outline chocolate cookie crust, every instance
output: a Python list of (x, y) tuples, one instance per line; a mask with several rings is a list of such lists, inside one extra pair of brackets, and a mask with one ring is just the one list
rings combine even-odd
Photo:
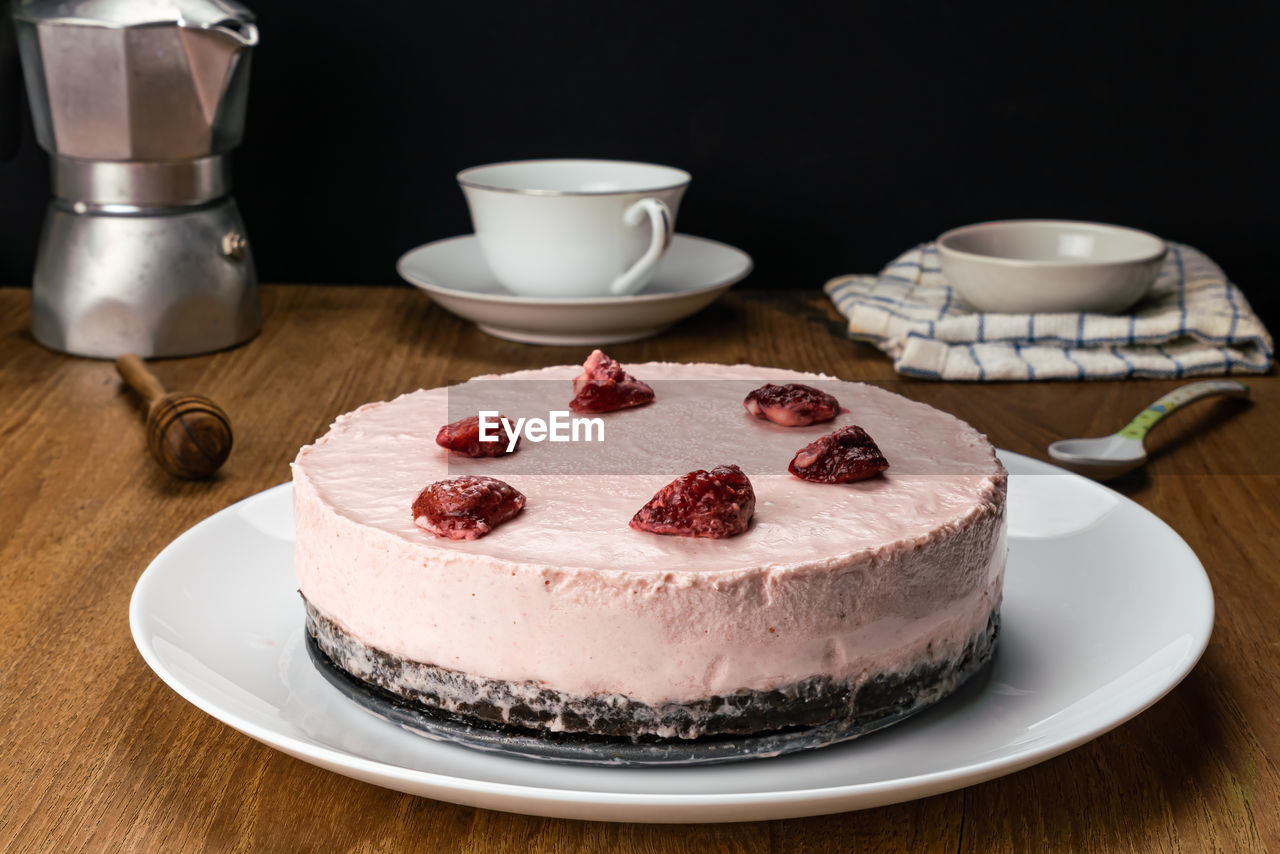
[(999, 624), (999, 606), (991, 612), (985, 628), (969, 640), (955, 659), (924, 662), (907, 672), (878, 673), (858, 684), (837, 681), (827, 676), (813, 677), (770, 691), (745, 690), (684, 703), (646, 704), (617, 693), (574, 697), (531, 682), (508, 682), (408, 660), (358, 642), (304, 599), (307, 630), (320, 651), (340, 670), (376, 688), (421, 707), (423, 713), (466, 724), (479, 724), (549, 737), (585, 735), (615, 740), (658, 741), (756, 734), (819, 726), (867, 732), (877, 720), (897, 721), (950, 695), (991, 658), (996, 647)]

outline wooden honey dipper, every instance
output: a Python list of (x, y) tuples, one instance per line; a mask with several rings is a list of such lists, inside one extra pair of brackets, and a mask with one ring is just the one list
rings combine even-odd
[(126, 383), (144, 399), (148, 406), (146, 421), (147, 443), (152, 455), (163, 469), (176, 476), (189, 479), (208, 478), (224, 463), (232, 448), (232, 429), (226, 413), (210, 399), (199, 395), (182, 393), (169, 394), (136, 354), (124, 354), (116, 360), (116, 368)]

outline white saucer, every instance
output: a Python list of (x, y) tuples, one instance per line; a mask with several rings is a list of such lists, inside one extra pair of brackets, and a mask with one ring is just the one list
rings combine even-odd
[(474, 234), (440, 240), (410, 250), (397, 261), (398, 273), (448, 311), (473, 322), (490, 335), (519, 342), (554, 345), (593, 345), (635, 340), (653, 335), (703, 308), (752, 271), (752, 259), (742, 250), (710, 239), (676, 234), (670, 249), (659, 264), (651, 282), (633, 296), (574, 298), (534, 298), (514, 295), (496, 281), (483, 258)]
[(313, 667), (304, 648), (303, 610), (293, 569), (294, 531), (290, 485), (281, 485), (226, 508), (174, 539), (141, 575), (131, 600), (130, 621), (134, 639), (146, 663), (180, 695), (227, 725), (304, 761), (376, 785), (461, 804), (539, 815), (592, 820), (683, 822), (764, 820), (841, 812), (925, 797), (1008, 774), (1069, 750), (1124, 722), (1157, 701), (1190, 671), (1207, 645), (1213, 622), (1213, 595), (1205, 572), (1189, 547), (1156, 516), (1110, 489), (1041, 462), (1002, 451), (1009, 476), (1009, 552), (1000, 641), (990, 672), (942, 703), (888, 729), (833, 747), (738, 764), (663, 768), (608, 768), (561, 765), (481, 752), (416, 736), (369, 714), (332, 687)]

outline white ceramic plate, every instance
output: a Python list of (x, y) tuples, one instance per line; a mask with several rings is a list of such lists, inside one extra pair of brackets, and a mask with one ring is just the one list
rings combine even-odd
[(448, 311), (473, 322), (490, 335), (526, 343), (561, 345), (592, 345), (634, 340), (653, 335), (710, 304), (731, 286), (751, 273), (752, 260), (745, 252), (717, 241), (677, 233), (649, 284), (636, 295), (583, 298), (533, 298), (514, 295), (496, 281), (483, 258), (474, 234), (440, 240), (411, 250), (397, 261), (398, 273)]
[(133, 636), (145, 660), (166, 683), (196, 706), (250, 736), (315, 765), (382, 786), (460, 804), (539, 815), (598, 820), (677, 822), (759, 820), (830, 813), (894, 803), (948, 791), (1016, 771), (1073, 748), (1134, 716), (1163, 696), (1190, 671), (1208, 642), (1214, 614), (1208, 577), (1187, 545), (1155, 516), (1111, 490), (1033, 459), (1003, 453), (1011, 475), (1009, 501), (1010, 548), (999, 649), (988, 678), (907, 722), (847, 744), (790, 756), (720, 766), (624, 769), (563, 766), (486, 754), (417, 737), (373, 717), (340, 695), (310, 665), (303, 644), (303, 608), (293, 581), (291, 487), (280, 485), (223, 510), (178, 537), (149, 565), (136, 586), (129, 611)]

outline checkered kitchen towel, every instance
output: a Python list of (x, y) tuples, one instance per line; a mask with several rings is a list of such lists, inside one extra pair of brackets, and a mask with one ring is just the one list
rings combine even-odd
[(1170, 378), (1218, 374), (1263, 373), (1269, 369), (1273, 355), (1273, 340), (1240, 291), (1209, 258), (1190, 246), (1172, 243), (1152, 292), (1127, 315), (1076, 313), (1034, 314), (979, 313), (962, 304), (940, 272), (935, 244), (929, 242), (904, 253), (875, 276), (845, 276), (831, 280), (823, 288), (848, 321), (849, 336), (871, 342), (891, 356), (899, 374), (946, 380), (1115, 379), (1135, 377)]

